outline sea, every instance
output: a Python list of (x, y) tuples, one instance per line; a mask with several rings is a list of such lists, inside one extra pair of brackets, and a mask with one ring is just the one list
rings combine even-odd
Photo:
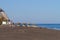
[(36, 26), (44, 28), (52, 29), (56, 30), (60, 30), (60, 24), (35, 24)]

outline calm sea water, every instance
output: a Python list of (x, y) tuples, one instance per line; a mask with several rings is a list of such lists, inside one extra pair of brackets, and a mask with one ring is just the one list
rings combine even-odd
[(60, 30), (60, 24), (36, 24), (36, 26), (45, 28), (52, 29)]

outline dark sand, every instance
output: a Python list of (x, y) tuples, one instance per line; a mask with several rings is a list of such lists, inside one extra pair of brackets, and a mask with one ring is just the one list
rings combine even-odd
[(54, 30), (43, 28), (34, 28), (30, 27), (32, 28), (22, 27), (16, 27), (12, 28), (8, 26), (6, 27), (1, 26), (0, 29), (0, 40), (60, 40), (60, 31), (56, 30)]

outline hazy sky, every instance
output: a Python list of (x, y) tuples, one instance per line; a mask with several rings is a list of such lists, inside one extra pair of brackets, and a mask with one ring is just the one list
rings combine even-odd
[[(0, 0), (0, 8), (4, 9), (9, 18), (14, 21), (15, 22), (21, 22), (34, 23), (60, 23), (60, 0)], [(14, 19), (15, 20), (13, 20), (13, 19)]]

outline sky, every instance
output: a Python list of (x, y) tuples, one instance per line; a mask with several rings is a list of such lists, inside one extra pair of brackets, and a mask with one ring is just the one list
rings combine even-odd
[(60, 0), (0, 0), (0, 8), (2, 8), (5, 12), (9, 18), (15, 22), (19, 22), (24, 23), (22, 22), (31, 23), (36, 23), (40, 24), (38, 23), (43, 24), (60, 24)]

